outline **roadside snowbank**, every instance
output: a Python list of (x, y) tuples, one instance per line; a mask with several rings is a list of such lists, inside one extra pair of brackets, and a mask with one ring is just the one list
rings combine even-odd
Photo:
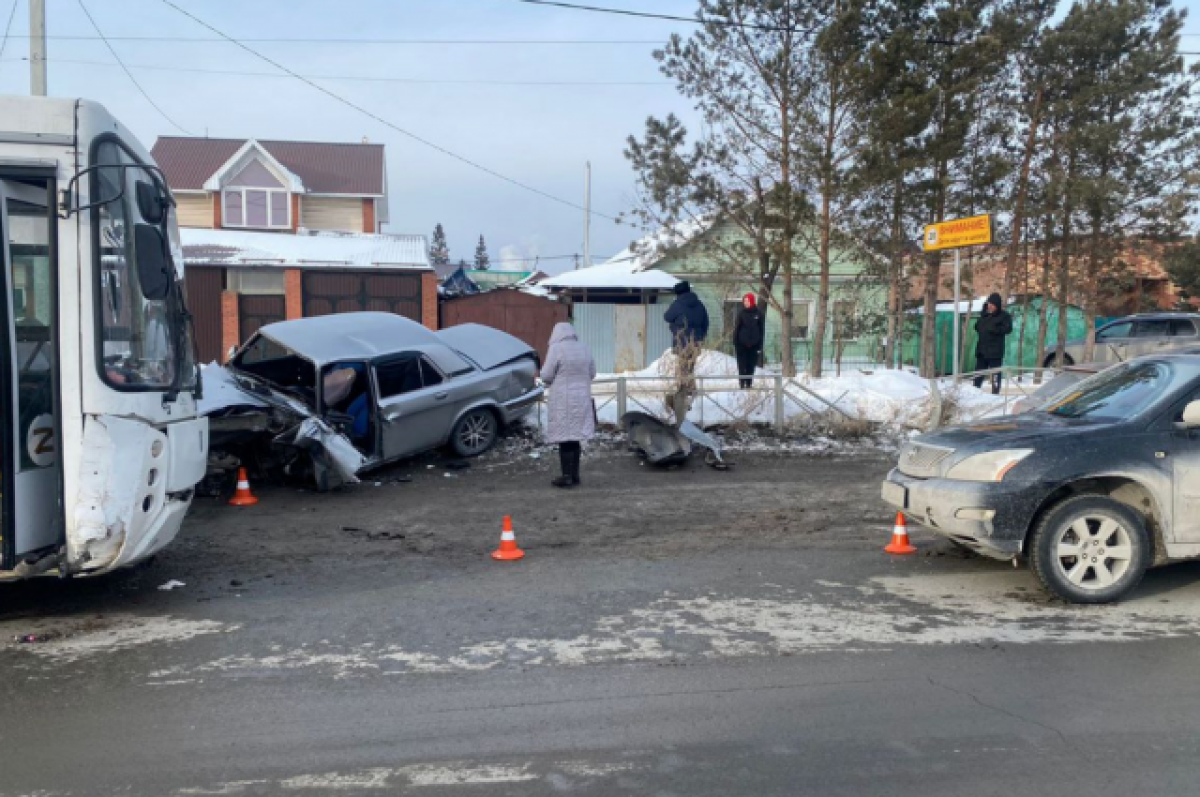
[[(863, 421), (897, 430), (923, 428), (935, 407), (929, 381), (909, 370), (843, 370), (843, 374), (815, 379), (805, 375), (783, 380), (785, 421), (793, 423), (831, 415), (840, 420)], [(759, 370), (752, 390), (739, 389), (736, 359), (717, 351), (705, 350), (698, 359), (696, 370), (702, 389), (689, 414), (689, 419), (703, 428), (743, 423), (772, 425), (775, 420), (774, 384), (778, 369)], [(674, 389), (673, 376), (677, 370), (675, 354), (668, 352), (644, 369), (633, 373), (599, 375), (593, 387), (600, 422), (615, 424), (619, 421), (615, 397), (618, 377), (626, 379), (627, 409), (644, 411), (659, 417), (666, 417), (666, 393)], [(1006, 400), (968, 385), (954, 386), (950, 380), (939, 380), (939, 391), (948, 420), (966, 420), (1003, 413)]]

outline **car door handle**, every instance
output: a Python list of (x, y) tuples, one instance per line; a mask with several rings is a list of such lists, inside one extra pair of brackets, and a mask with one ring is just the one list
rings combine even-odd
[(435, 399), (440, 401), (441, 400), (445, 400), (448, 396), (448, 392), (442, 392), (435, 394)]

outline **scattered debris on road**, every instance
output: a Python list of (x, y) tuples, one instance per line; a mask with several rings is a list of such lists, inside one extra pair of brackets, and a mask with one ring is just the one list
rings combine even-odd
[(173, 579), (157, 587), (159, 591), (171, 591), (178, 588), (186, 586), (187, 585), (183, 582)]

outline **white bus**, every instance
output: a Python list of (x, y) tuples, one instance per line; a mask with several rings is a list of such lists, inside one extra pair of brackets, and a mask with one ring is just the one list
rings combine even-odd
[(128, 130), (100, 105), (82, 100), (0, 96), (0, 263), (4, 282), (0, 307), (0, 581), (50, 573), (62, 576), (104, 573), (152, 555), (174, 539), (205, 469), (208, 443), (207, 421), (197, 416), (198, 378), (173, 201), (160, 170)]

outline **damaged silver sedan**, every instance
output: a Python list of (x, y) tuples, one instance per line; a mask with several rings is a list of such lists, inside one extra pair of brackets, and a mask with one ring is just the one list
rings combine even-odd
[(359, 474), (394, 461), (447, 445), (460, 457), (476, 457), (491, 448), (502, 428), (524, 417), (542, 397), (543, 389), (535, 377), (540, 364), (535, 350), (517, 338), (490, 327), (468, 324), (433, 332), (411, 320), (390, 313), (362, 312), (293, 320), (264, 326), (221, 368), (206, 368), (206, 396), (201, 408), (211, 421), (210, 470), (223, 471), (247, 462), (260, 471), (312, 479), (321, 491), (358, 479)]

